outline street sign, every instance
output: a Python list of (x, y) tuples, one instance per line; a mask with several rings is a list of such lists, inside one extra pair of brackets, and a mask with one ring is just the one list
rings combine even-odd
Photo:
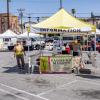
[(29, 34), (30, 32), (30, 27), (27, 27), (27, 30)]

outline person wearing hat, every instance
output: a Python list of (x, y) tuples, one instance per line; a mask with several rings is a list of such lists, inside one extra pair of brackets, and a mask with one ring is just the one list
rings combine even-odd
[(75, 40), (73, 44), (73, 56), (80, 56), (81, 48), (81, 46), (78, 40)]
[(17, 41), (16, 45), (14, 47), (14, 57), (16, 57), (17, 63), (17, 65), (19, 69), (23, 69), (24, 71), (25, 67), (24, 57), (25, 53), (24, 48), (20, 41)]

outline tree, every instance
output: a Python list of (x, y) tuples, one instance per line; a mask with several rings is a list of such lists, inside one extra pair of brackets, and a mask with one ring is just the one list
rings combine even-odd
[(71, 13), (72, 13), (74, 17), (76, 13), (76, 11), (73, 7), (73, 9), (71, 9)]
[(91, 18), (93, 22), (93, 26), (95, 23), (95, 17), (93, 12), (91, 12)]
[(94, 18), (94, 14), (95, 13), (91, 12), (91, 18)]

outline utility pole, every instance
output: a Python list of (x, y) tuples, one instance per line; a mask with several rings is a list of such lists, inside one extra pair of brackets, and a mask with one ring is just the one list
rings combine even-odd
[(31, 18), (32, 18), (30, 13), (29, 12), (27, 19), (28, 17), (29, 26), (31, 32)]
[(27, 29), (28, 33), (27, 36), (28, 34), (28, 73), (32, 72), (31, 71), (30, 68), (31, 68), (30, 61), (31, 60), (30, 57), (29, 53), (30, 49), (30, 44), (31, 40), (30, 42), (30, 36), (29, 36), (31, 29), (31, 18), (30, 13), (28, 17), (29, 23), (29, 25)]
[(29, 26), (31, 23), (31, 18), (30, 13), (28, 17), (29, 22)]
[(9, 22), (9, 2), (11, 2), (11, 0), (7, 0), (7, 29), (11, 28), (10, 27)]
[(21, 33), (23, 33), (23, 12), (26, 10), (21, 8), (19, 9), (17, 9), (19, 13), (20, 20), (21, 22), (20, 21), (21, 27)]
[(60, 8), (58, 9), (62, 9), (62, 0), (60, 0)]

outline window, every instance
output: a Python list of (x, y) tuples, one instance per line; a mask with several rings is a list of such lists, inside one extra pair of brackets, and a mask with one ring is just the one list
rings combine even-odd
[(63, 40), (73, 40), (73, 37), (63, 37)]
[(11, 38), (4, 38), (3, 41), (6, 42), (7, 42), (11, 41)]
[(33, 42), (37, 41), (33, 38), (31, 38), (31, 41)]

